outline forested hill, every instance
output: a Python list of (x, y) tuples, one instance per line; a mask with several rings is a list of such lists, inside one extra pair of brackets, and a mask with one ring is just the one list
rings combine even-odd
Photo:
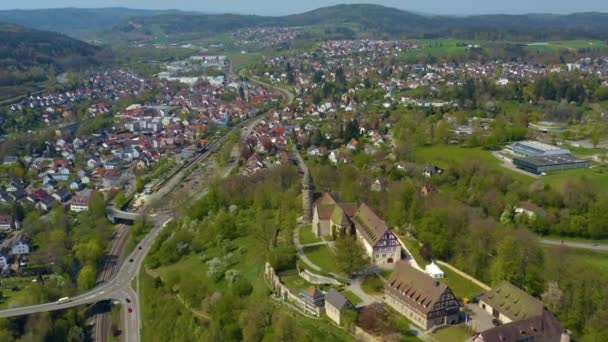
[(87, 67), (97, 63), (96, 55), (99, 51), (99, 48), (58, 33), (28, 29), (17, 25), (0, 23), (0, 86), (18, 85), (32, 81), (35, 82), (44, 80), (48, 77), (48, 73), (52, 68), (55, 72), (59, 72), (70, 69)]
[(119, 8), (86, 9), (76, 8), (59, 8), (57, 9), (17, 10), (6, 10), (0, 11), (0, 22), (10, 23), (41, 30), (59, 32), (67, 34), (74, 34), (93, 31), (111, 27), (131, 17), (143, 17), (175, 12), (178, 11), (141, 10), (137, 9)]
[(600, 13), (580, 13), (569, 15), (544, 15), (540, 14), (520, 15), (481, 15), (465, 17), (433, 16), (426, 16), (378, 5), (358, 4), (327, 7), (300, 14), (278, 17), (230, 15), (174, 14), (131, 18), (116, 26), (115, 31), (133, 37), (138, 37), (163, 34), (171, 36), (199, 33), (206, 34), (220, 33), (243, 28), (261, 26), (308, 26), (319, 25), (327, 27), (345, 27), (354, 29), (358, 33), (372, 33), (415, 38), (448, 37), (471, 39), (504, 39), (521, 40), (585, 38), (608, 39), (608, 14)]

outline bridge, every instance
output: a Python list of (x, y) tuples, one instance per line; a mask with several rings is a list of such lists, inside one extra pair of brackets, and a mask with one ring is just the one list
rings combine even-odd
[(150, 217), (151, 216), (141, 213), (135, 213), (131, 212), (123, 211), (111, 205), (106, 207), (106, 214), (109, 220), (114, 224), (122, 223), (131, 225), (138, 219), (146, 217)]

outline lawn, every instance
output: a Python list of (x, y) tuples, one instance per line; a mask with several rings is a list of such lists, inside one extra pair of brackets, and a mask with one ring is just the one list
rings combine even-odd
[(415, 157), (418, 162), (426, 162), (434, 164), (439, 167), (446, 168), (450, 162), (456, 162), (476, 160), (481, 161), (492, 169), (497, 171), (506, 173), (514, 179), (526, 184), (530, 184), (534, 181), (533, 177), (511, 170), (502, 166), (502, 162), (492, 155), (491, 151), (485, 150), (481, 148), (472, 148), (448, 145), (436, 145), (434, 146), (424, 147), (420, 148), (415, 151)]
[(550, 173), (540, 179), (550, 185), (556, 190), (560, 190), (565, 182), (570, 179), (574, 179), (582, 177), (586, 177), (593, 185), (597, 187), (599, 193), (608, 191), (608, 172), (601, 172), (601, 169), (575, 169), (573, 170), (567, 170)]
[(261, 59), (261, 55), (257, 53), (244, 53), (246, 54), (238, 53), (228, 53), (227, 56), (231, 60), (233, 69), (237, 71), (244, 68), (248, 68), (256, 64)]
[(404, 55), (410, 57), (433, 55), (434, 56), (440, 56), (452, 53), (459, 53), (467, 51), (463, 43), (477, 44), (484, 48), (484, 42), (480, 41), (470, 41), (451, 39), (423, 39), (417, 41), (420, 48), (417, 50), (404, 52)]
[(556, 51), (568, 49), (581, 49), (585, 48), (598, 49), (607, 49), (608, 47), (605, 43), (599, 40), (566, 40), (562, 41), (535, 42), (527, 43), (526, 49), (541, 50)]
[(456, 325), (450, 326), (436, 330), (432, 335), (433, 338), (440, 342), (463, 342), (467, 340), (473, 335), (467, 331), (464, 325), (460, 324), (461, 325)]
[(362, 300), (355, 294), (350, 291), (346, 290), (340, 293), (345, 297), (355, 306), (362, 302)]
[(306, 225), (306, 226), (301, 227), (299, 232), (300, 236), (299, 236), (301, 244), (305, 244), (314, 243), (322, 241), (322, 240), (316, 237), (312, 231), (312, 230), (311, 226)]
[(304, 248), (305, 255), (310, 259), (313, 263), (322, 268), (323, 271), (327, 272), (340, 273), (337, 267), (335, 260), (335, 256), (332, 252), (328, 247), (324, 245), (316, 246), (308, 247)]
[(289, 270), (291, 271), (282, 272), (279, 276), (281, 280), (290, 290), (296, 294), (305, 289), (313, 285), (308, 282), (304, 279), (298, 275), (297, 270)]
[(411, 257), (422, 267), (424, 263), (422, 258), (420, 254), (420, 246), (418, 242), (403, 235), (399, 235), (400, 239), (407, 248), (411, 254)]
[[(16, 301), (17, 303), (34, 304), (31, 300), (31, 291), (29, 287), (37, 285), (37, 284), (31, 282), (34, 277), (12, 277), (10, 278), (5, 278), (0, 281), (0, 290), (2, 297), (0, 300), (0, 308), (7, 308), (11, 301)], [(19, 290), (17, 291), (12, 291), (11, 289), (16, 286)]]
[(461, 299), (465, 297), (472, 298), (476, 295), (485, 292), (484, 290), (469, 280), (452, 271), (452, 270), (446, 267), (440, 267), (444, 271), (445, 277), (440, 281), (449, 286), (455, 295), (457, 297)]
[[(574, 262), (575, 266), (580, 269), (591, 269), (604, 277), (608, 282), (608, 252), (602, 251), (595, 251), (582, 249), (568, 248), (566, 251), (565, 257)], [(558, 246), (542, 246), (547, 251), (560, 247)]]
[(384, 285), (382, 281), (377, 275), (373, 274), (374, 275), (370, 275), (361, 283), (362, 290), (368, 294), (373, 295), (379, 294), (383, 291)]

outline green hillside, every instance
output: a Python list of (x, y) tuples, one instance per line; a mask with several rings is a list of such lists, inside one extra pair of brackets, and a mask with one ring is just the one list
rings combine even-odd
[(400, 37), (420, 38), (447, 37), (465, 39), (517, 40), (521, 41), (573, 39), (577, 38), (596, 39), (608, 39), (608, 14), (600, 13), (581, 13), (569, 15), (481, 15), (465, 17), (426, 16), (378, 5), (359, 4), (355, 5), (340, 5), (322, 8), (304, 13), (279, 17), (271, 17), (227, 14), (217, 15), (184, 13), (130, 18), (121, 22), (112, 32), (122, 34), (128, 38), (177, 37), (198, 34), (205, 36), (246, 28), (266, 26), (309, 27), (315, 26), (330, 27), (353, 27), (358, 29), (360, 33), (372, 33)]
[(100, 49), (78, 40), (56, 33), (29, 29), (11, 24), (0, 24), (0, 86), (3, 92), (16, 91), (15, 96), (20, 89), (30, 89), (24, 85), (32, 85), (47, 80), (50, 74), (57, 73), (71, 69), (85, 68), (98, 63), (96, 55)]

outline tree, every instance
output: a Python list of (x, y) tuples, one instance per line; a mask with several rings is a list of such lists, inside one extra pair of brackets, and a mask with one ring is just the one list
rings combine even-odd
[(115, 206), (118, 208), (122, 208), (126, 203), (126, 196), (124, 192), (125, 191), (119, 191), (115, 196), (113, 201), (114, 201)]
[(103, 194), (99, 192), (95, 192), (91, 197), (90, 199), (89, 208), (89, 212), (91, 216), (98, 217), (104, 217), (105, 215), (105, 210), (106, 206)]
[(354, 236), (348, 235), (340, 238), (335, 242), (336, 262), (339, 270), (347, 275), (351, 275), (361, 271), (371, 262), (363, 246)]
[(597, 148), (600, 142), (602, 133), (602, 129), (596, 127), (591, 130), (591, 131), (589, 139), (594, 148)]
[(425, 243), (420, 247), (419, 252), (421, 257), (426, 261), (431, 261), (433, 256), (431, 246), (427, 243)]
[(70, 328), (67, 339), (68, 342), (84, 342), (85, 340), (85, 334), (83, 329), (79, 326), (75, 326), (71, 328)]
[(77, 282), (79, 290), (85, 290), (91, 288), (95, 285), (96, 279), (96, 273), (95, 268), (91, 265), (85, 265), (80, 271), (78, 275)]

